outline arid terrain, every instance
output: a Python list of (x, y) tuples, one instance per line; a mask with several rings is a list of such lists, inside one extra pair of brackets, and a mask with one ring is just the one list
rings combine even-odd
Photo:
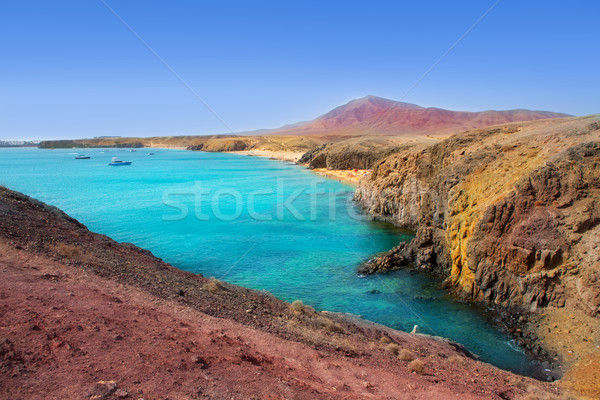
[[(312, 121), (248, 136), (226, 135), (192, 137), (114, 138), (43, 142), (41, 148), (70, 147), (172, 147), (211, 152), (228, 152), (273, 158), (301, 164), (331, 178), (357, 185), (355, 200), (373, 217), (416, 232), (416, 238), (361, 266), (361, 273), (380, 273), (399, 268), (416, 268), (444, 277), (446, 288), (456, 296), (484, 304), (499, 313), (503, 323), (526, 350), (565, 373), (560, 385), (588, 398), (600, 398), (600, 268), (600, 116), (572, 117), (563, 114), (522, 110), (497, 112), (465, 113), (429, 108), (368, 96), (344, 105)], [(320, 348), (324, 340), (339, 343), (335, 328), (317, 341), (289, 333), (289, 306), (274, 302), (280, 310), (277, 318), (265, 317), (271, 327), (278, 320), (276, 334)], [(327, 314), (332, 322), (323, 322), (324, 326), (348, 323), (346, 319)], [(343, 325), (345, 334), (357, 328), (362, 342), (363, 328), (359, 325)], [(287, 322), (281, 327), (282, 314)], [(322, 326), (310, 332), (321, 332)]]
[(290, 305), (267, 294), (234, 286), (179, 270), (164, 263), (145, 250), (93, 233), (60, 211), (12, 191), (0, 188), (0, 310), (2, 317), (0, 327), (0, 397), (14, 399), (80, 398), (99, 399), (135, 398), (164, 399), (208, 398), (213, 399), (363, 399), (516, 399), (531, 395), (563, 398), (563, 389), (556, 385), (514, 375), (473, 359), (459, 346), (428, 336), (401, 332), (341, 315), (317, 312), (299, 302)]

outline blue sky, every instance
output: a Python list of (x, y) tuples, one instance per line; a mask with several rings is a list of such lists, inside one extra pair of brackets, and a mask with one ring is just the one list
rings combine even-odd
[[(276, 126), (311, 119), (351, 99), (371, 94), (398, 100), (441, 55), (494, 4), (496, 0), (450, 1), (197, 1), (104, 0), (235, 132)], [(227, 129), (99, 0), (75, 0), (35, 1), (3, 1), (0, 11), (0, 139), (78, 138), (105, 135), (139, 136), (226, 133)], [(472, 110), (524, 108), (565, 112), (577, 115), (600, 113), (600, 31), (598, 27), (599, 1), (568, 2), (502, 0), (403, 100), (408, 102), (456, 110)]]

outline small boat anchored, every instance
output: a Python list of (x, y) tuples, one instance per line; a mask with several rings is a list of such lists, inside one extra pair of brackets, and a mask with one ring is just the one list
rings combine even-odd
[(111, 166), (132, 165), (132, 161), (125, 161), (121, 160), (116, 157), (113, 157), (108, 165)]
[(82, 154), (79, 155), (74, 158), (77, 159), (90, 159), (90, 156), (86, 156)]

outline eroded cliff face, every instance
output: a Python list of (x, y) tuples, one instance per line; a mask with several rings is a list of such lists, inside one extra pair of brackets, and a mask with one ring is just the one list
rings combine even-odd
[(370, 177), (362, 180), (354, 197), (371, 214), (401, 226), (416, 229), (416, 237), (412, 242), (401, 244), (387, 254), (364, 265), (362, 270), (367, 273), (410, 265), (446, 276), (448, 285), (467, 297), (490, 303), (532, 311), (540, 307), (577, 307), (595, 316), (600, 312), (600, 153), (600, 116), (516, 124), (457, 135), (422, 150), (405, 149), (379, 162)]
[(421, 138), (419, 140), (407, 138), (390, 136), (363, 136), (321, 145), (312, 149), (305, 153), (299, 161), (300, 164), (306, 164), (311, 168), (326, 168), (332, 170), (361, 169), (361, 170), (370, 169), (381, 160), (393, 154), (403, 151), (407, 149), (424, 148), (428, 142), (433, 142), (433, 139)]

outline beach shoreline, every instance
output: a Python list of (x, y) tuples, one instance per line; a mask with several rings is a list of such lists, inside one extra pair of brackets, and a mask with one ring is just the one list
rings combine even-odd
[(352, 185), (353, 186), (358, 186), (360, 179), (370, 174), (372, 170), (358, 169), (341, 170), (322, 168), (315, 168), (310, 170), (321, 176), (331, 179), (337, 180), (340, 182)]
[[(354, 186), (357, 186), (361, 178), (370, 174), (371, 170), (359, 169), (340, 170), (323, 168), (309, 168), (314, 173), (320, 176)], [(250, 150), (248, 151), (233, 151), (227, 153), (234, 154), (252, 156), (263, 157), (275, 160), (291, 162), (308, 168), (308, 165), (298, 162), (304, 154), (303, 152), (281, 151), (255, 150)]]
[(245, 150), (243, 151), (229, 151), (225, 153), (243, 155), (261, 157), (265, 157), (271, 159), (290, 162), (297, 163), (305, 152), (280, 151), (258, 150)]

